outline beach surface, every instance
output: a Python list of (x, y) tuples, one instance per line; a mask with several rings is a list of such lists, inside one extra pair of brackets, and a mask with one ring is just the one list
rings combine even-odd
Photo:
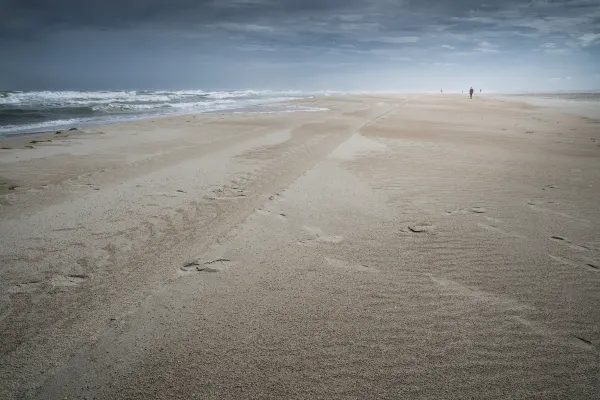
[(504, 99), (450, 95), (354, 95), (300, 100), (291, 104), (328, 111), (308, 112), (213, 114), (172, 117), (1, 141), (0, 170), (0, 399), (224, 399), (229, 398), (600, 399), (600, 120)]

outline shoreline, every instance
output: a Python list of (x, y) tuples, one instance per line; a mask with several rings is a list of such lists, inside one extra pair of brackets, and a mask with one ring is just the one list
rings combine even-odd
[[(277, 102), (244, 106), (228, 109), (215, 110), (203, 112), (196, 111), (190, 112), (138, 115), (117, 119), (108, 119), (101, 121), (85, 121), (81, 123), (77, 123), (61, 125), (56, 125), (56, 129), (41, 130), (19, 130), (4, 132), (0, 132), (0, 140), (5, 139), (9, 139), (15, 137), (54, 133), (60, 131), (67, 131), (73, 128), (82, 130), (96, 128), (94, 127), (108, 126), (148, 120), (154, 119), (176, 117), (183, 117), (192, 115), (211, 114), (248, 113), (271, 112), (289, 112), (289, 110), (278, 110), (278, 108), (284, 107), (292, 102), (305, 99), (299, 98), (294, 100), (288, 100)], [(263, 109), (267, 111), (253, 111), (256, 109)], [(299, 111), (317, 111), (315, 110), (296, 110)], [(312, 97), (305, 97), (307, 99)]]
[(0, 134), (0, 150), (9, 150), (15, 148), (25, 148), (26, 145), (48, 142), (53, 142), (53, 138), (59, 139), (78, 134), (100, 130), (104, 127), (112, 127), (132, 124), (140, 122), (167, 119), (176, 118), (181, 119), (206, 115), (225, 115), (234, 114), (251, 115), (296, 112), (317, 112), (326, 111), (326, 109), (314, 108), (303, 106), (299, 106), (293, 103), (302, 101), (307, 99), (299, 99), (291, 101), (287, 101), (265, 105), (258, 105), (211, 112), (193, 113), (162, 115), (154, 115), (145, 117), (133, 118), (122, 121), (78, 125), (69, 128), (57, 130), (42, 131), (8, 134), (4, 136)]
[[(82, 130), (91, 129), (103, 126), (108, 126), (155, 119), (181, 117), (206, 114), (252, 113), (267, 112), (286, 112), (290, 110), (278, 110), (279, 107), (292, 106), (296, 103), (313, 98), (326, 98), (327, 96), (312, 95), (302, 98), (244, 106), (237, 108), (226, 109), (203, 112), (189, 112), (141, 115), (126, 117), (122, 119), (108, 119), (104, 121), (77, 123), (62, 126), (61, 128), (44, 130), (32, 130), (22, 131), (18, 130), (0, 133), (0, 140), (19, 138), (23, 136), (32, 137), (38, 135), (44, 135), (75, 128)], [(600, 101), (594, 101), (575, 99), (565, 99), (561, 97), (566, 96), (599, 95), (597, 91), (587, 92), (550, 92), (509, 94), (495, 93), (474, 94), (475, 98), (499, 99), (524, 102), (531, 105), (559, 110), (569, 113), (595, 119), (600, 119)], [(383, 96), (387, 95), (394, 96), (437, 96), (439, 93), (372, 93), (363, 92), (359, 94), (353, 93), (337, 94), (337, 96)], [(441, 95), (452, 96), (464, 96), (464, 94), (449, 92)], [(265, 111), (252, 111), (255, 109), (265, 109)], [(299, 111), (318, 111), (316, 110), (295, 110)]]

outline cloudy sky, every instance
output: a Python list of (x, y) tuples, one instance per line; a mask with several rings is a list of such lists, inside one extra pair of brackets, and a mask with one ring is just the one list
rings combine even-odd
[(246, 88), (364, 90), (462, 90), (472, 86), (490, 91), (552, 90), (563, 89), (600, 89), (600, 0), (147, 0), (0, 0), (0, 89), (168, 89), (179, 88), (230, 89)]

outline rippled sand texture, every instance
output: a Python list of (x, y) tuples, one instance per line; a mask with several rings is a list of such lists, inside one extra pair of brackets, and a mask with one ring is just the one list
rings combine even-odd
[(600, 126), (598, 121), (508, 101), (417, 95), (328, 97), (299, 101), (294, 104), (330, 110), (308, 113), (209, 115), (160, 119), (72, 133), (24, 149), (0, 150), (0, 390), (0, 398), (202, 398), (478, 398), (600, 398)]

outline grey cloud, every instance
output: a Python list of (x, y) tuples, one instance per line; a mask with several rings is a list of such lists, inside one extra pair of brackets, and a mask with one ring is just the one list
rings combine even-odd
[(38, 0), (0, 0), (0, 36), (7, 38), (38, 35), (62, 30), (93, 29), (151, 29), (165, 31), (195, 30), (200, 32), (233, 31), (254, 34), (279, 33), (291, 37), (305, 34), (338, 35), (354, 35), (367, 32), (380, 37), (393, 37), (397, 31), (404, 31), (403, 36), (421, 37), (423, 33), (439, 30), (451, 33), (466, 33), (489, 32), (512, 34), (552, 33), (594, 26), (600, 15), (600, 2), (591, 0), (534, 0), (527, 3), (516, 0), (508, 0), (501, 3), (482, 0), (443, 1), (439, 0), (213, 0), (60, 0), (56, 1)]
[(592, 45), (598, 42), (600, 42), (600, 33), (587, 33), (578, 38), (582, 42), (582, 46), (587, 47)]
[[(457, 62), (452, 57), (473, 57), (476, 61), (473, 66), (505, 58), (510, 66), (518, 59), (533, 65), (532, 55), (554, 57), (567, 54), (586, 65), (599, 61), (600, 25), (600, 0), (314, 0), (0, 0), (0, 49), (8, 58), (2, 68), (1, 86), (9, 82), (67, 82), (79, 73), (77, 82), (86, 81), (85, 68), (63, 73), (65, 64), (86, 58), (90, 77), (105, 76), (102, 84), (117, 75), (120, 82), (183, 82), (199, 77), (193, 71), (202, 70), (202, 77), (211, 76), (211, 83), (230, 80), (224, 71), (240, 70), (239, 65), (252, 66), (253, 70), (268, 66), (321, 65), (323, 70), (334, 70), (335, 64), (350, 69), (354, 66), (358, 75), (366, 68), (386, 68), (388, 62), (392, 72), (400, 62), (410, 66), (423, 65), (429, 68), (446, 67)], [(164, 78), (165, 70), (184, 71), (175, 76)], [(135, 71), (141, 66), (145, 69), (143, 77)], [(556, 47), (542, 47), (546, 43), (553, 43)]]

